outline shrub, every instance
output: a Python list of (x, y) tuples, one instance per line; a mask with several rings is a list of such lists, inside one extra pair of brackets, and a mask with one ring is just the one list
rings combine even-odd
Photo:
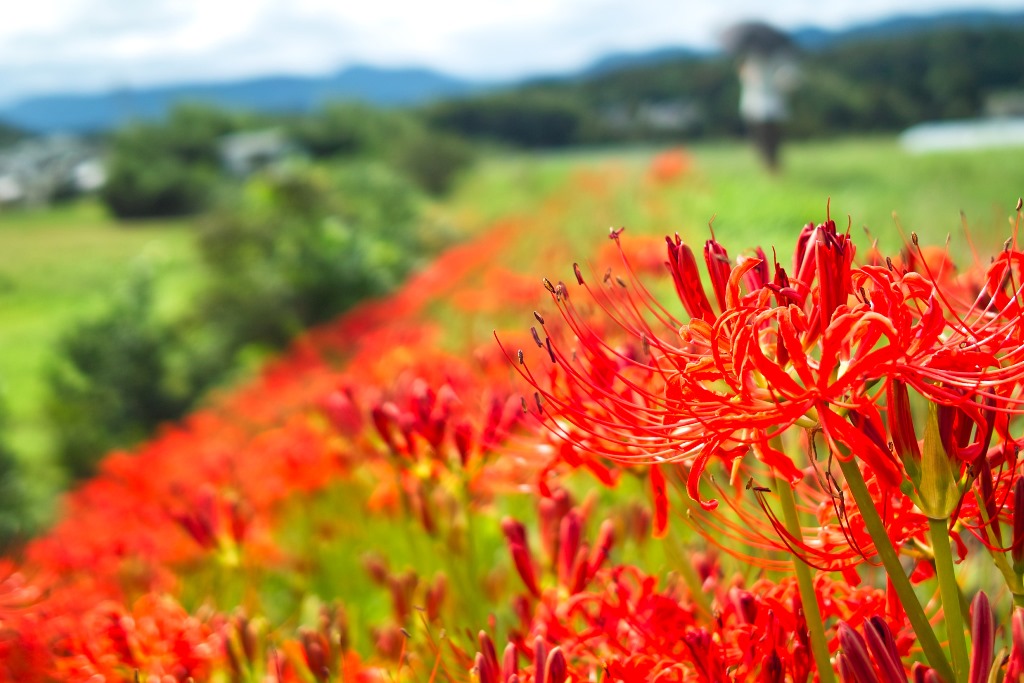
[(6, 405), (0, 402), (0, 552), (7, 550), (27, 533), (26, 514), (26, 499), (23, 492), (20, 470), (14, 455), (3, 439), (8, 421)]
[(587, 126), (591, 124), (591, 116), (580, 101), (569, 96), (553, 93), (524, 91), (517, 93), (490, 95), (477, 98), (439, 103), (426, 113), (430, 125), (471, 138), (481, 138), (529, 148), (564, 146), (580, 142), (584, 137)]
[(175, 158), (156, 154), (149, 158), (122, 154), (111, 159), (108, 178), (101, 193), (102, 199), (113, 214), (122, 219), (186, 215), (198, 212), (204, 208), (209, 198), (211, 185), (216, 182), (217, 175), (212, 170), (192, 168)]
[(297, 144), (316, 158), (331, 158), (341, 156), (379, 156), (406, 137), (414, 125), (410, 116), (399, 112), (379, 110), (363, 103), (335, 102), (326, 105), (317, 111), (296, 120), (290, 128), (291, 134)]
[(210, 107), (195, 105), (183, 105), (174, 109), (166, 122), (134, 125), (118, 131), (111, 140), (108, 164), (108, 178), (101, 195), (111, 212), (119, 218), (135, 218), (192, 214), (202, 210), (208, 205), (220, 175), (219, 141), (222, 136), (241, 127), (244, 121), (237, 115)]
[(212, 276), (209, 290), (204, 294), (201, 315), (206, 324), (218, 330), (226, 349), (237, 350), (251, 344), (279, 346), (305, 327), (326, 320), (363, 299), (387, 291), (401, 280), (417, 259), (420, 244), (418, 194), (409, 183), (384, 166), (360, 163), (333, 169), (300, 167), (251, 179), (231, 205), (223, 206), (206, 219), (200, 229), (199, 248)]
[(425, 191), (433, 195), (443, 195), (450, 189), (459, 174), (473, 162), (474, 156), (471, 146), (461, 138), (448, 133), (424, 131), (403, 145), (399, 150), (396, 166)]
[(58, 438), (58, 458), (70, 476), (80, 478), (92, 474), (98, 458), (110, 448), (129, 446), (149, 435), (160, 422), (180, 417), (193, 403), (208, 380), (190, 363), (176, 363), (173, 357), (181, 352), (182, 340), (172, 329), (154, 318), (152, 276), (139, 274), (117, 296), (108, 310), (96, 318), (78, 323), (65, 333), (58, 342), (58, 361), (49, 371), (49, 392), (47, 410)]

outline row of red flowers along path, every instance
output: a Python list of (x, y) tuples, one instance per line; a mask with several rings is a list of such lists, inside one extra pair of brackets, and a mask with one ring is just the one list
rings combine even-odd
[[(6, 561), (0, 599), (0, 669), (10, 680), (85, 679), (93, 675), (130, 678), (133, 672), (200, 675), (229, 655), (224, 634), (233, 622), (204, 608), (190, 616), (175, 602), (196, 566), (215, 558), (234, 562), (241, 551), (250, 565), (274, 564), (282, 554), (275, 540), (278, 508), (284, 503), (348, 478), (356, 467), (397, 468), (387, 457), (389, 451), (440, 453), (442, 439), (459, 453), (458, 463), (475, 467), (474, 485), (484, 500), (493, 488), (529, 481), (529, 471), (510, 475), (512, 460), (481, 466), (482, 454), (500, 445), (521, 414), (501, 358), (490, 346), (470, 364), (440, 351), (440, 332), (426, 320), (425, 308), (445, 300), (461, 301), (500, 300), (512, 308), (535, 302), (535, 288), (515, 287), (524, 278), (506, 271), (499, 280), (493, 264), (520, 239), (542, 231), (571, 208), (563, 197), (576, 195), (593, 204), (608, 180), (600, 174), (585, 174), (541, 209), (531, 221), (501, 221), (482, 238), (451, 250), (392, 297), (365, 305), (296, 342), (290, 353), (266, 368), (258, 380), (221, 398), (213, 408), (197, 413), (134, 452), (109, 455), (99, 476), (65, 498), (62, 521), (27, 549), (22, 567)], [(525, 304), (508, 294), (527, 291)], [(385, 489), (390, 477), (386, 471), (378, 477)], [(411, 469), (405, 461), (398, 466), (404, 477)], [(401, 491), (415, 502), (416, 491)]]
[[(727, 680), (798, 681), (815, 675), (801, 593), (792, 579), (750, 578), (722, 574), (728, 563), (703, 555), (675, 564), (686, 580), (658, 576), (662, 567), (624, 564), (615, 555), (644, 537), (647, 516), (629, 500), (627, 474), (617, 465), (524, 419), (517, 384), (498, 350), (488, 345), (461, 358), (441, 352), (442, 332), (423, 321), (425, 310), (442, 298), (459, 303), (495, 300), (510, 308), (532, 309), (536, 297), (511, 274), (489, 277), (500, 254), (575, 208), (563, 201), (531, 223), (506, 223), (473, 244), (453, 251), (391, 299), (372, 304), (309, 336), (254, 382), (131, 454), (112, 455), (97, 478), (69, 497), (63, 522), (29, 548), (24, 565), (10, 568), (0, 590), (0, 672), (10, 680), (163, 680), (511, 680)], [(302, 583), (314, 569), (282, 540), (294, 531), (295, 499), (331, 500), (362, 490), (377, 516), (399, 529), (413, 528), (454, 557), (447, 580), (371, 557), (366, 564), (373, 583), (392, 605), (392, 617), (377, 624), (371, 647), (359, 649), (342, 607), (323, 606), (297, 630), (291, 617), (269, 624), (258, 600), (231, 596), (208, 568), (244, 566), (246, 582), (279, 568)], [(841, 672), (858, 680), (898, 680), (919, 655), (913, 634), (896, 602), (876, 587), (858, 586), (849, 572), (841, 577), (818, 574), (812, 588), (830, 629), (828, 645)], [(627, 492), (609, 501), (590, 496), (574, 504), (566, 474), (579, 466), (599, 482)], [(472, 543), (487, 543), (488, 530), (507, 539), (499, 570), (453, 574), (473, 564)], [(838, 523), (822, 509), (822, 528), (865, 554), (872, 539), (842, 536), (855, 528), (853, 507)], [(645, 343), (642, 335), (637, 348), (596, 365), (589, 391), (606, 391), (624, 357), (637, 358)], [(885, 517), (895, 541), (914, 540), (914, 510), (893, 510)], [(1020, 619), (1006, 674), (1017, 676), (1024, 658), (1024, 622)], [(658, 527), (663, 525), (664, 478), (653, 475)], [(742, 517), (703, 516), (704, 524), (765, 520), (745, 510)], [(536, 514), (515, 503), (516, 490), (538, 498)], [(584, 202), (601, 199), (600, 177), (590, 176)], [(973, 660), (986, 671), (995, 656), (980, 647)], [(487, 597), (480, 620), (464, 602)], [(599, 323), (589, 321), (576, 335), (585, 343)], [(513, 508), (534, 530), (503, 514)], [(851, 633), (864, 633), (864, 657)], [(511, 643), (499, 660), (495, 640)], [(317, 542), (344, 544), (345, 537), (329, 536)], [(909, 520), (901, 537), (894, 520)], [(341, 482), (351, 484), (339, 494), (329, 490)], [(918, 665), (915, 676), (935, 676)]]

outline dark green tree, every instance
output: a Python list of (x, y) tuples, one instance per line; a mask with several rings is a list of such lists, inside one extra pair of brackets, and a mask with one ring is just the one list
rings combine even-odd
[(409, 182), (382, 164), (356, 163), (334, 168), (300, 167), (252, 178), (233, 202), (217, 209), (201, 223), (199, 239), (200, 251), (210, 271), (211, 285), (201, 298), (203, 324), (216, 330), (226, 349), (237, 350), (252, 344), (278, 347), (304, 328), (329, 319), (365, 298), (385, 292), (398, 283), (421, 256), (420, 196)]
[(99, 457), (112, 448), (130, 446), (147, 437), (159, 423), (181, 417), (210, 380), (195, 363), (176, 361), (183, 348), (182, 339), (172, 328), (157, 319), (153, 305), (153, 280), (148, 274), (137, 274), (128, 286), (118, 293), (108, 310), (98, 317), (78, 323), (66, 332), (58, 342), (58, 361), (50, 368), (47, 411), (57, 434), (59, 459), (71, 477), (80, 478), (92, 474)]
[(225, 135), (253, 123), (247, 117), (204, 105), (193, 104), (176, 107), (166, 121), (154, 123), (138, 123), (117, 131), (111, 138), (108, 159), (108, 179), (101, 193), (102, 199), (114, 215), (120, 218), (139, 218), (193, 214), (205, 209), (215, 194), (221, 174), (219, 154), (219, 140)]

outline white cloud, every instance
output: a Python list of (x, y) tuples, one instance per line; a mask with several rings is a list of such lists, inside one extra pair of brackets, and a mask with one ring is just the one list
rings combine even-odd
[(835, 28), (900, 13), (925, 13), (954, 8), (1024, 9), (1021, 0), (847, 0), (838, 3), (818, 0), (722, 0), (718, 2), (665, 0), (433, 0), (424, 3), (401, 0), (169, 0), (32, 0), (7, 4), (0, 26), (0, 100), (51, 90), (84, 90), (187, 81), (203, 81), (271, 73), (325, 73), (355, 62), (385, 65), (426, 65), (469, 77), (497, 78), (577, 68), (607, 52), (677, 45), (712, 48), (720, 31), (733, 21), (756, 16), (788, 28), (811, 26)]

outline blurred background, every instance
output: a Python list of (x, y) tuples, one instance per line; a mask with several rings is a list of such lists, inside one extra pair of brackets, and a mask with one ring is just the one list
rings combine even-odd
[[(982, 234), (1002, 229), (1021, 188), (1024, 135), (1024, 3), (897, 0), (682, 3), (665, 0), (486, 3), (446, 0), (429, 3), (250, 0), (244, 2), (39, 0), (5, 8), (0, 30), (0, 536), (15, 543), (51, 520), (55, 494), (93, 472), (105, 451), (131, 446), (245, 376), (303, 330), (397, 286), (418, 265), (505, 214), (532, 211), (575, 169), (613, 164), (669, 178), (688, 173), (650, 231), (693, 230), (692, 240), (714, 213), (727, 234), (784, 238), (803, 223), (823, 217), (825, 203), (886, 241), (896, 210), (937, 243), (960, 226), (960, 211)], [(621, 212), (595, 228), (652, 218), (636, 210), (640, 190), (624, 181)]]

